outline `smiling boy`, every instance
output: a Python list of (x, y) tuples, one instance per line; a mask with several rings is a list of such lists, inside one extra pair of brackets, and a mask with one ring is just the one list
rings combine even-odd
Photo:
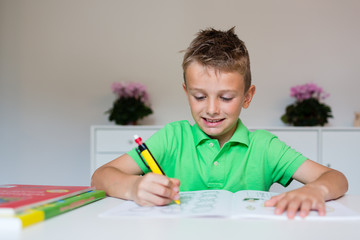
[(220, 148), (232, 137), (237, 127), (238, 119), (242, 109), (248, 107), (255, 92), (255, 86), (251, 86), (247, 89), (245, 89), (244, 79), (241, 73), (237, 72), (222, 72), (212, 68), (208, 68), (195, 61), (188, 66), (185, 74), (186, 80), (183, 86), (189, 102), (192, 115), (197, 125), (209, 136), (219, 141)]
[(183, 63), (184, 77), (183, 87), (186, 94), (195, 123), (192, 127), (188, 121), (179, 121), (168, 124), (145, 142), (167, 176), (150, 173), (134, 149), (96, 170), (92, 178), (92, 185), (99, 189), (105, 190), (108, 195), (133, 201), (145, 206), (169, 204), (171, 201), (179, 199), (179, 190), (184, 191), (224, 189), (234, 192), (241, 190), (260, 190), (267, 191), (275, 181), (286, 186), (294, 179), (304, 183), (303, 187), (277, 196), (266, 202), (266, 206), (275, 206), (275, 214), (281, 214), (286, 211), (289, 218), (293, 218), (299, 210), (302, 217), (307, 216), (311, 208), (317, 210), (321, 216), (325, 214), (325, 201), (342, 196), (347, 190), (347, 180), (342, 173), (311, 161), (282, 142), (275, 135), (263, 130), (250, 132), (243, 124), (239, 118), (242, 109), (248, 108), (255, 93), (255, 86), (251, 84), (251, 77), (249, 55), (244, 43), (239, 39), (232, 29), (225, 31), (211, 29), (201, 31), (186, 50)]

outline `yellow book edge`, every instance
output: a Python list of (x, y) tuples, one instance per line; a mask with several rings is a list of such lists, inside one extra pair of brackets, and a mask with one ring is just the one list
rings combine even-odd
[(28, 210), (27, 210), (23, 213), (18, 215), (17, 217), (21, 220), (22, 224), (22, 228), (31, 225), (35, 223), (40, 222), (45, 220), (45, 215), (43, 211), (30, 209)]

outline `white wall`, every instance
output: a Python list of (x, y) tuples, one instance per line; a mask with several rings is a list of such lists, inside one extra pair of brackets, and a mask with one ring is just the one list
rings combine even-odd
[(110, 108), (114, 99), (109, 86), (115, 81), (137, 81), (146, 84), (151, 95), (154, 114), (143, 121), (143, 124), (164, 124), (171, 121), (191, 118), (181, 86), (182, 78), (181, 64), (182, 55), (179, 51), (185, 49), (199, 29), (213, 27), (226, 30), (235, 25), (238, 36), (245, 41), (250, 52), (253, 78), (257, 91), (252, 106), (243, 113), (243, 120), (249, 126), (283, 126), (280, 118), (286, 106), (294, 101), (289, 97), (289, 87), (314, 81), (332, 95), (326, 101), (332, 108), (335, 118), (331, 120), (330, 126), (351, 126), (355, 111), (360, 111), (359, 91), (360, 87), (359, 47), (360, 37), (360, 1), (354, 0), (304, 0), (300, 1), (276, 0), (269, 1), (237, 0), (189, 0), (177, 1), (159, 0), (145, 1), (122, 0), (0, 0), (0, 183), (19, 183), (89, 185), (90, 125), (111, 124), (104, 112)]

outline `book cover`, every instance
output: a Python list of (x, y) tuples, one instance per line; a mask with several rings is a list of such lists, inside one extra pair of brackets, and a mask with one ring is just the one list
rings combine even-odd
[[(215, 217), (238, 218), (278, 219), (288, 219), (286, 213), (279, 215), (274, 215), (274, 207), (265, 207), (263, 202), (280, 193), (265, 192), (261, 191), (245, 190), (234, 193), (224, 190), (201, 190), (203, 191), (180, 192), (180, 197), (181, 205), (173, 204), (165, 206), (143, 207), (138, 205), (132, 201), (126, 201), (118, 206), (105, 212), (100, 214), (100, 217), (109, 218), (137, 217), (164, 218), (199, 217)], [(311, 220), (351, 220), (355, 219), (360, 220), (360, 214), (355, 212), (341, 204), (335, 201), (326, 202), (326, 216), (319, 216), (317, 211), (313, 211), (304, 219)], [(296, 219), (301, 219), (297, 215)]]
[(0, 216), (12, 216), (21, 211), (38, 206), (43, 204), (70, 197), (93, 189), (88, 186), (60, 186), (38, 185), (30, 185), (10, 184), (5, 185), (0, 185)]
[(105, 197), (105, 192), (101, 190), (90, 190), (90, 191), (83, 193), (67, 198), (58, 200), (54, 202), (47, 203), (34, 208), (28, 209), (16, 214), (15, 216), (6, 216), (0, 217), (0, 230), (18, 230), (20, 229), (38, 222), (40, 222), (53, 217), (80, 207), (96, 201), (101, 199)]

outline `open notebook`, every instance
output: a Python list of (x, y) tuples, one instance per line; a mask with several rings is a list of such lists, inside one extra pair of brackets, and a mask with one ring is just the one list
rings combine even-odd
[[(277, 219), (287, 219), (286, 214), (280, 215), (274, 215), (274, 207), (265, 207), (264, 202), (272, 196), (279, 194), (269, 192), (246, 190), (234, 193), (224, 190), (202, 190), (204, 191), (181, 192), (180, 195), (181, 206), (174, 203), (166, 206), (144, 207), (138, 205), (132, 201), (125, 201), (116, 207), (100, 214), (100, 217), (107, 218), (141, 217), (162, 218), (200, 217), (216, 217), (239, 218)], [(360, 219), (360, 214), (355, 212), (341, 204), (335, 201), (330, 201), (326, 203), (327, 216), (318, 216), (317, 211), (311, 211), (309, 215), (305, 219), (328, 220), (345, 220)], [(296, 218), (301, 219), (298, 216)]]

